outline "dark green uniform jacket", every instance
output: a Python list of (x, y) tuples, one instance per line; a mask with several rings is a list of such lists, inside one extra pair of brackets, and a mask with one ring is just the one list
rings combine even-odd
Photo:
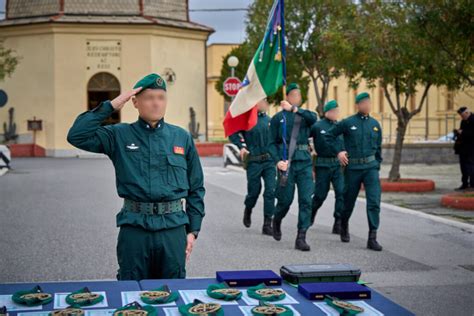
[[(264, 200), (264, 217), (272, 217), (274, 212), (274, 207), (275, 201), (274, 194), (276, 182), (276, 167), (269, 153), (270, 129), (269, 131), (270, 118), (264, 113), (259, 113), (257, 123), (250, 131), (242, 131), (234, 134), (229, 137), (230, 141), (240, 149), (245, 148), (249, 151), (248, 163), (246, 168), (247, 182), (247, 194), (244, 203), (246, 207), (251, 209), (255, 207), (261, 190), (261, 179), (263, 178), (265, 187), (263, 196)], [(261, 156), (266, 154), (268, 157)]]
[(113, 125), (101, 126), (101, 123), (113, 113), (113, 108), (110, 101), (105, 101), (93, 110), (81, 113), (70, 130), (67, 138), (69, 143), (76, 147), (87, 151), (106, 154), (112, 161), (115, 167), (117, 191), (120, 197), (140, 202), (163, 202), (181, 199), (186, 199), (186, 211), (160, 215), (152, 215), (140, 213), (122, 211), (117, 214), (117, 226), (128, 224), (134, 226), (139, 226), (151, 231), (156, 231), (186, 225), (186, 232), (199, 231), (204, 214), (204, 204), (203, 199), (205, 192), (203, 185), (203, 172), (191, 135), (182, 128), (160, 121), (156, 128), (152, 128), (147, 122), (141, 119), (131, 124), (123, 123)]
[[(283, 128), (284, 116), (286, 116), (287, 128), (287, 132), (285, 137), (288, 145), (287, 150), (288, 152), (295, 114), (296, 115), (301, 115), (303, 119), (300, 128), (297, 140), (297, 145), (308, 145), (308, 139), (310, 136), (310, 127), (318, 120), (315, 112), (299, 108), (297, 112), (295, 113), (287, 111), (281, 111), (275, 114), (272, 119), (270, 125), (271, 136), (269, 150), (272, 157), (275, 162), (276, 163), (283, 160)], [(308, 150), (300, 150), (297, 148), (293, 154), (292, 161), (311, 161), (311, 156)]]
[(344, 146), (349, 156), (349, 162), (348, 169), (356, 169), (379, 168), (382, 161), (381, 151), (382, 139), (382, 130), (379, 123), (374, 118), (357, 113), (343, 120), (332, 128), (327, 134), (327, 141), (334, 156), (342, 150), (335, 140), (340, 135), (344, 135)]
[[(311, 131), (311, 136), (313, 139), (314, 144), (314, 148), (317, 154), (316, 165), (322, 167), (339, 166), (339, 162), (335, 161), (331, 162), (328, 158), (337, 158), (333, 151), (327, 142), (327, 135), (330, 129), (338, 123), (331, 121), (326, 118), (324, 118), (312, 125)], [(344, 151), (344, 140), (342, 135), (339, 135), (331, 146), (334, 146), (337, 152)]]

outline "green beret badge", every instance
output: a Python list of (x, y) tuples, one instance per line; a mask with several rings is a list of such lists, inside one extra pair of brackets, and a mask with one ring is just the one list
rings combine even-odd
[(227, 301), (237, 300), (241, 298), (242, 297), (242, 293), (239, 289), (231, 288), (227, 285), (228, 284), (224, 282), (222, 283), (209, 285), (207, 289), (207, 295), (215, 299), (219, 299)]
[(16, 303), (21, 305), (34, 306), (43, 305), (48, 303), (52, 301), (53, 297), (50, 293), (46, 293), (42, 291), (41, 287), (38, 285), (33, 288), (29, 290), (20, 291), (16, 292), (12, 295), (12, 300)]
[(78, 306), (91, 306), (103, 301), (104, 297), (100, 294), (91, 292), (87, 287), (85, 287), (77, 291), (73, 292), (66, 296), (66, 301), (69, 305)]
[(135, 301), (117, 309), (114, 311), (113, 316), (156, 316), (157, 314), (156, 310), (153, 306), (149, 305), (145, 305), (143, 306), (137, 302)]
[(276, 301), (284, 299), (286, 297), (286, 293), (283, 290), (266, 287), (267, 286), (263, 283), (262, 283), (258, 285), (247, 289), (247, 293), (249, 297), (262, 301)]
[(49, 314), (49, 316), (83, 316), (84, 314), (84, 310), (82, 309), (71, 306), (68, 307), (64, 309), (52, 311)]
[(355, 315), (364, 312), (364, 309), (360, 307), (355, 305), (338, 299), (330, 296), (326, 296), (324, 300), (329, 305), (335, 309), (342, 315), (348, 315), (346, 316)]
[(156, 289), (140, 293), (140, 297), (143, 302), (147, 304), (163, 304), (172, 302), (176, 301), (179, 297), (178, 293), (174, 292), (171, 292), (168, 286), (164, 285)]
[(294, 315), (293, 311), (289, 308), (283, 305), (276, 305), (260, 301), (259, 305), (254, 307), (253, 307), (251, 311), (253, 315), (263, 316), (270, 315), (288, 316), (292, 316)]
[(179, 306), (178, 309), (181, 315), (188, 316), (194, 315), (205, 316), (209, 315), (218, 316), (223, 316), (224, 312), (220, 304), (214, 303), (205, 303), (199, 300), (195, 299), (194, 302), (184, 305)]

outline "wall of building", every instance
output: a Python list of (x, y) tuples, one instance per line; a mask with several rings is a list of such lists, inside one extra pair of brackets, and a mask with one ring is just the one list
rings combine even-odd
[[(187, 128), (189, 120), (189, 106), (193, 106), (201, 126), (200, 132), (204, 134), (205, 120), (205, 43), (207, 39), (207, 33), (203, 32), (146, 25), (97, 25), (43, 24), (41, 25), (2, 28), (2, 35), (5, 39), (5, 47), (14, 49), (21, 58), (18, 68), (11, 77), (0, 83), (0, 88), (8, 92), (9, 100), (8, 105), (0, 109), (0, 122), (7, 121), (7, 108), (14, 106), (16, 113), (16, 121), (24, 140), (30, 133), (26, 129), (26, 120), (34, 116), (44, 121), (44, 131), (38, 132), (37, 143), (47, 149), (47, 155), (56, 156), (69, 156), (77, 154), (77, 150), (68, 144), (66, 140), (67, 132), (77, 115), (87, 110), (87, 84), (94, 74), (104, 71), (112, 74), (119, 80), (122, 91), (129, 89), (142, 77), (152, 72), (162, 73), (168, 67), (176, 73), (176, 83), (169, 85), (168, 110), (165, 119), (169, 122)], [(102, 64), (95, 58), (88, 57), (88, 45), (120, 47), (119, 57), (110, 57)], [(137, 118), (137, 112), (130, 101), (121, 111), (121, 122), (134, 122)]]

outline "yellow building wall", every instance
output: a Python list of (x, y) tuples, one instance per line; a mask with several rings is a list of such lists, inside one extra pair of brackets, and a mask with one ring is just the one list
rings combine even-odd
[[(200, 133), (205, 134), (206, 93), (205, 70), (205, 43), (207, 39), (207, 32), (202, 32), (153, 26), (103, 25), (55, 25), (47, 24), (21, 27), (2, 28), (2, 35), (5, 39), (5, 47), (14, 49), (21, 59), (18, 67), (11, 77), (0, 83), (0, 88), (5, 90), (9, 96), (9, 103), (0, 110), (0, 122), (7, 121), (7, 108), (14, 106), (19, 134), (27, 134), (26, 120), (34, 116), (44, 121), (43, 131), (38, 132), (37, 144), (47, 149), (47, 155), (56, 156), (71, 156), (79, 152), (67, 143), (66, 138), (67, 133), (77, 115), (87, 110), (87, 85), (91, 77), (101, 71), (87, 68), (89, 63), (86, 52), (87, 41), (114, 40), (121, 42), (120, 67), (105, 70), (119, 79), (122, 91), (130, 89), (142, 77), (152, 72), (162, 73), (168, 67), (176, 73), (176, 82), (168, 87), (168, 107), (165, 121), (187, 129), (189, 118), (189, 106), (193, 106), (196, 112), (196, 117), (201, 126)], [(121, 122), (132, 122), (137, 119), (138, 113), (130, 101), (121, 111)]]

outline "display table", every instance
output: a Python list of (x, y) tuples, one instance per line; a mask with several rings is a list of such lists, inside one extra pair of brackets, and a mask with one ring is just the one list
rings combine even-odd
[[(17, 291), (30, 289), (39, 284), (44, 292), (50, 293), (55, 296), (54, 301), (37, 309), (20, 308), (13, 306), (8, 310), (9, 316), (44, 316), (51, 310), (61, 308), (61, 293), (69, 293), (86, 286), (93, 292), (105, 292), (105, 299), (101, 306), (95, 306), (84, 308), (86, 312), (85, 316), (109, 316), (113, 310), (128, 303), (135, 298), (138, 291), (155, 289), (165, 284), (169, 286), (171, 291), (179, 291), (180, 297), (176, 303), (158, 306), (158, 315), (178, 315), (177, 306), (190, 302), (196, 298), (203, 298), (209, 301), (214, 301), (204, 295), (208, 285), (212, 283), (217, 283), (216, 279), (206, 279), (143, 280), (139, 282), (131, 281), (49, 282), (0, 284), (0, 307), (8, 303), (10, 295)], [(331, 312), (323, 302), (317, 302), (322, 307), (316, 307), (315, 302), (307, 300), (295, 288), (285, 283), (275, 288), (283, 288), (288, 295), (283, 302), (277, 302), (288, 306), (295, 311), (295, 315), (338, 315)], [(372, 298), (364, 301), (358, 301), (366, 307), (364, 313), (358, 315), (415, 315), (404, 308), (391, 301), (372, 289)], [(235, 302), (227, 302), (219, 301), (223, 307), (225, 315), (249, 315), (250, 308), (258, 303), (246, 295), (245, 287), (240, 289), (245, 293), (241, 299)]]

